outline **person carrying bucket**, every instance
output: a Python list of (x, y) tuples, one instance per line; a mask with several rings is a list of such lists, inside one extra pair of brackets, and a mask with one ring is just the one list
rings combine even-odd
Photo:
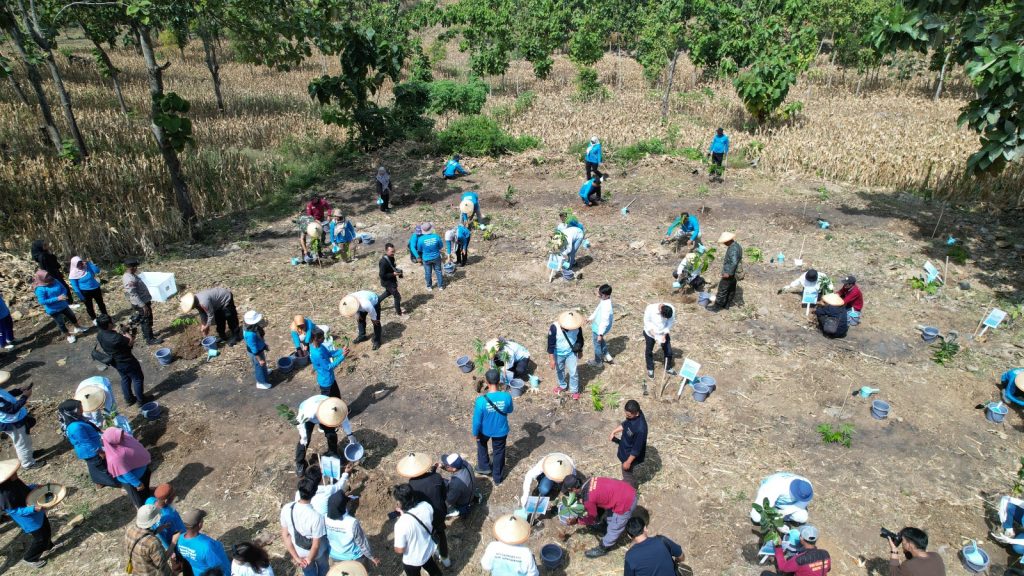
[(485, 345), (487, 352), (492, 355), (491, 364), (495, 369), (511, 371), (513, 378), (526, 382), (529, 378), (528, 370), (530, 359), (530, 354), (526, 347), (502, 337), (488, 341)]
[[(477, 442), (477, 474), (490, 475), (495, 486), (499, 486), (503, 480), (505, 461), (505, 446), (509, 431), (508, 416), (514, 409), (512, 397), (507, 391), (499, 390), (500, 374), (498, 370), (492, 369), (485, 373), (487, 391), (475, 400), (472, 424), (472, 433)], [(489, 442), (493, 451), (489, 455)]]
[[(700, 226), (697, 217), (684, 210), (670, 225), (666, 233), (666, 239), (661, 243), (666, 243), (674, 240), (676, 242), (674, 249), (677, 250), (684, 247), (689, 243), (695, 248), (700, 244)], [(676, 231), (673, 236), (674, 229)]]
[(539, 572), (533, 552), (525, 544), (530, 536), (531, 528), (528, 522), (512, 514), (506, 514), (496, 519), (492, 530), (497, 541), (489, 543), (480, 561), (483, 571), (496, 576), (508, 575), (527, 576), (539, 576)]
[[(761, 506), (766, 498), (769, 505), (775, 508), (786, 521), (801, 524), (808, 522), (807, 508), (813, 497), (813, 487), (808, 479), (789, 472), (778, 472), (767, 477), (761, 482), (755, 497), (754, 502)], [(750, 515), (752, 522), (759, 523), (762, 515), (752, 508)]]
[(303, 401), (298, 407), (296, 416), (299, 441), (296, 447), (295, 456), (296, 472), (297, 476), (302, 477), (307, 466), (305, 455), (314, 429), (317, 425), (325, 435), (327, 446), (327, 454), (339, 457), (337, 428), (341, 427), (351, 442), (355, 441), (348, 417), (348, 408), (346, 403), (338, 398), (330, 398), (324, 395), (315, 395)]
[(537, 495), (541, 497), (556, 497), (561, 490), (561, 484), (565, 478), (576, 473), (575, 465), (571, 457), (565, 454), (554, 452), (544, 456), (530, 469), (525, 474), (520, 504), (525, 507), (531, 495), (534, 479), (537, 483)]
[(469, 172), (460, 164), (461, 156), (456, 153), (445, 165), (443, 168), (443, 178), (447, 180), (457, 178), (461, 176), (469, 175)]
[(243, 317), (244, 328), (243, 333), (247, 354), (252, 362), (257, 388), (265, 390), (271, 388), (268, 378), (269, 374), (266, 357), (269, 348), (264, 339), (263, 315), (257, 311), (251, 310), (245, 313)]
[(310, 363), (315, 374), (320, 394), (329, 397), (340, 398), (340, 392), (334, 372), (335, 368), (342, 363), (349, 353), (349, 347), (336, 350), (328, 349), (324, 342), (326, 336), (320, 328), (315, 328), (312, 333), (310, 352)]
[(582, 315), (571, 309), (560, 314), (555, 322), (550, 325), (547, 340), (547, 349), (550, 359), (550, 367), (555, 371), (557, 382), (554, 392), (557, 395), (567, 390), (571, 393), (573, 400), (579, 400), (579, 381), (577, 367), (578, 361), (582, 354), (584, 346), (584, 336), (581, 327), (584, 322)]
[(479, 195), (473, 191), (468, 191), (462, 194), (459, 205), (460, 215), (460, 222), (471, 228), (480, 224), (482, 218), (479, 200)]
[(357, 316), (357, 337), (353, 340), (353, 344), (358, 344), (370, 339), (366, 333), (366, 321), (369, 317), (373, 327), (373, 350), (379, 349), (382, 343), (382, 327), (379, 316), (380, 312), (380, 297), (375, 293), (368, 290), (364, 290), (351, 293), (341, 300), (339, 308), (342, 315), (349, 318)]
[(1024, 368), (1013, 368), (1001, 374), (1000, 383), (1003, 389), (1003, 398), (1007, 403), (1011, 403), (1018, 406), (1024, 406)]

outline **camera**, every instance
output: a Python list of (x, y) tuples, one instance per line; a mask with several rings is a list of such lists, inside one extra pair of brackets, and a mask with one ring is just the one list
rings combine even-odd
[(880, 532), (880, 538), (886, 538), (891, 539), (893, 543), (897, 546), (901, 545), (903, 539), (901, 534), (897, 532), (894, 532), (884, 527), (881, 527)]
[(142, 314), (136, 311), (128, 318), (127, 322), (120, 323), (117, 328), (119, 332), (127, 336), (134, 336), (138, 333), (138, 328), (142, 320)]

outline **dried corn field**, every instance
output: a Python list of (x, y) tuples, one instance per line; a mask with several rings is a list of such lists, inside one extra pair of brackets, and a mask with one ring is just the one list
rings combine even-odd
[[(943, 198), (984, 200), (1003, 205), (1019, 205), (1024, 173), (1019, 167), (999, 177), (982, 181), (962, 178), (964, 163), (977, 146), (976, 134), (956, 126), (956, 114), (965, 101), (950, 96), (934, 103), (923, 91), (892, 83), (861, 92), (860, 82), (825, 82), (823, 75), (794, 87), (789, 99), (803, 101), (804, 111), (792, 124), (759, 131), (744, 130), (749, 120), (729, 84), (697, 85), (694, 67), (681, 62), (666, 125), (660, 122), (661, 94), (647, 83), (638, 64), (624, 56), (606, 56), (597, 67), (610, 96), (606, 101), (585, 103), (574, 100), (575, 65), (559, 57), (549, 80), (536, 81), (528, 64), (517, 62), (505, 77), (489, 79), (493, 87), (487, 110), (509, 105), (525, 90), (535, 91), (534, 105), (507, 120), (512, 133), (541, 137), (546, 154), (563, 154), (593, 134), (600, 134), (610, 149), (657, 137), (683, 147), (706, 148), (715, 125), (728, 129), (736, 152), (755, 142), (765, 145), (757, 168), (781, 176), (806, 176), (898, 190), (930, 190)], [(149, 94), (141, 61), (131, 50), (115, 50), (109, 54), (120, 71), (130, 114), (120, 114), (111, 84), (97, 73), (83, 46), (64, 42), (87, 59), (72, 65), (60, 60), (91, 157), (84, 166), (72, 166), (56, 157), (38, 127), (37, 112), (20, 103), (8, 84), (0, 85), (1, 188), (5, 191), (3, 247), (23, 251), (34, 237), (48, 237), (59, 251), (107, 255), (148, 252), (186, 235), (175, 210), (170, 185), (148, 127)], [(246, 208), (282, 183), (279, 148), (288, 140), (342, 140), (343, 130), (323, 124), (305, 92), (309, 79), (337, 65), (317, 57), (291, 72), (278, 72), (233, 62), (226, 44), (221, 67), (226, 114), (217, 112), (210, 76), (203, 63), (201, 48), (193, 43), (182, 53), (165, 47), (161, 60), (172, 62), (165, 74), (166, 87), (191, 101), (195, 144), (181, 156), (198, 215), (207, 218)], [(449, 44), (445, 61), (434, 64), (439, 76), (464, 75), (466, 57)]]

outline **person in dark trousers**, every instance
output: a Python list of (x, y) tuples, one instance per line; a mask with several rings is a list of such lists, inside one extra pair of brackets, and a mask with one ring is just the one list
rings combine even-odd
[(712, 180), (717, 179), (720, 183), (724, 172), (723, 163), (725, 158), (729, 151), (729, 140), (728, 136), (724, 134), (723, 128), (719, 127), (716, 131), (716, 133), (709, 148), (711, 155), (712, 166), (710, 173)]
[(652, 303), (645, 308), (643, 320), (643, 334), (645, 341), (645, 360), (648, 377), (654, 378), (654, 368), (653, 351), (656, 344), (660, 345), (664, 354), (666, 371), (670, 375), (675, 375), (674, 367), (674, 358), (671, 343), (670, 332), (676, 317), (675, 307), (667, 303)]
[(448, 518), (464, 517), (468, 515), (474, 505), (478, 500), (475, 488), (473, 467), (457, 453), (442, 455), (440, 464), (442, 469), (452, 475), (446, 482)]
[[(211, 327), (215, 324), (219, 338), (226, 341), (230, 346), (236, 344), (241, 338), (238, 315), (231, 291), (221, 287), (217, 287), (201, 291), (197, 293), (186, 293), (180, 300), (180, 311), (186, 314), (194, 310), (198, 312), (200, 323), (200, 331), (203, 336), (208, 336)], [(227, 338), (226, 329), (231, 329), (231, 339)]]
[(122, 278), (122, 284), (128, 300), (133, 309), (135, 315), (139, 320), (139, 324), (146, 344), (151, 345), (161, 344), (163, 340), (154, 336), (153, 329), (153, 313), (151, 304), (152, 298), (147, 288), (138, 274), (139, 261), (133, 257), (124, 261), (126, 270)]
[(349, 318), (355, 316), (357, 320), (357, 337), (351, 342), (355, 345), (370, 339), (366, 332), (366, 322), (368, 317), (373, 327), (372, 349), (377, 350), (382, 344), (382, 325), (380, 319), (380, 297), (374, 292), (367, 290), (363, 290), (348, 294), (342, 300), (339, 307), (342, 315)]
[(833, 293), (825, 295), (815, 309), (815, 314), (817, 318), (819, 328), (824, 336), (828, 338), (843, 338), (847, 335), (848, 329), (848, 314), (842, 298), (837, 294)]
[(76, 255), (71, 260), (71, 264), (68, 277), (75, 295), (84, 302), (88, 314), (95, 324), (97, 306), (101, 314), (108, 314), (104, 301), (100, 283), (97, 277), (100, 272), (100, 268), (90, 260), (84, 260)]
[[(491, 475), (495, 486), (499, 486), (503, 480), (506, 442), (509, 431), (508, 416), (514, 409), (512, 397), (508, 392), (499, 391), (500, 372), (495, 369), (490, 369), (484, 374), (487, 385), (487, 391), (475, 400), (472, 424), (472, 433), (477, 442), (477, 457), (478, 461), (477, 472), (484, 475)], [(487, 453), (489, 442), (493, 450), (492, 454)]]
[[(645, 460), (648, 432), (648, 427), (646, 419), (637, 401), (630, 399), (624, 405), (625, 419), (610, 435), (611, 441), (618, 444), (617, 457), (621, 463), (622, 479), (630, 484), (633, 488), (637, 488), (638, 484), (635, 474), (636, 466), (640, 464)], [(620, 437), (615, 436), (620, 433)]]
[(8, 515), (24, 532), (30, 536), (31, 540), (23, 555), (22, 563), (33, 568), (41, 568), (46, 565), (46, 560), (41, 559), (42, 554), (54, 547), (51, 537), (52, 533), (50, 524), (43, 509), (38, 505), (28, 505), (27, 496), (36, 485), (26, 485), (16, 474), (20, 466), (17, 460), (0, 461), (0, 511)]
[[(773, 550), (777, 569), (779, 574), (790, 574), (794, 576), (824, 576), (831, 570), (831, 561), (829, 553), (825, 550), (817, 548), (818, 532), (817, 527), (807, 524), (799, 527), (800, 542), (799, 551), (787, 557), (785, 549), (777, 543)], [(760, 576), (776, 576), (771, 571), (764, 571)]]
[(429, 455), (422, 453), (410, 453), (398, 461), (397, 470), (400, 475), (408, 479), (408, 484), (412, 489), (414, 496), (417, 500), (427, 502), (433, 510), (432, 523), (432, 537), (437, 543), (440, 560), (443, 566), (447, 568), (451, 566), (446, 530), (445, 518), (447, 513), (447, 488), (443, 478), (436, 470), (437, 466)]
[(707, 310), (713, 312), (729, 308), (734, 298), (737, 285), (737, 273), (742, 261), (742, 248), (735, 240), (735, 234), (730, 232), (723, 232), (719, 238), (719, 243), (728, 247), (723, 262), (722, 272), (713, 306), (709, 306)]
[(71, 288), (65, 279), (63, 269), (57, 256), (50, 252), (48, 241), (40, 240), (35, 240), (31, 246), (31, 254), (32, 260), (36, 262), (39, 268), (47, 272), (61, 285), (65, 288), (68, 296), (67, 301), (68, 305), (73, 305), (74, 301)]
[(685, 555), (681, 546), (665, 536), (649, 536), (643, 519), (639, 517), (632, 517), (626, 524), (625, 532), (632, 540), (632, 545), (625, 555), (623, 576), (673, 576), (676, 572), (677, 565), (685, 560)]
[(945, 567), (941, 556), (934, 552), (927, 552), (928, 536), (926, 532), (916, 527), (904, 527), (899, 533), (902, 539), (902, 548), (898, 547), (891, 537), (887, 538), (890, 550), (889, 572), (890, 576), (945, 576)]
[[(57, 327), (60, 334), (65, 337), (69, 343), (74, 343), (78, 335), (83, 333), (87, 330), (80, 326), (77, 319), (69, 304), (71, 297), (63, 284), (45, 270), (37, 270), (33, 278), (32, 287), (37, 300), (44, 310), (53, 320)], [(75, 327), (70, 331), (67, 326), (68, 321)]]
[(385, 245), (385, 253), (381, 258), (378, 264), (380, 281), (385, 293), (379, 298), (378, 302), (382, 301), (389, 296), (394, 298), (395, 311), (399, 317), (403, 316), (401, 305), (401, 296), (398, 285), (398, 279), (404, 277), (403, 271), (396, 266), (395, 251), (395, 247), (391, 242)]
[(386, 213), (390, 208), (390, 201), (392, 189), (391, 186), (390, 174), (384, 166), (380, 166), (377, 171), (375, 182), (378, 199), (378, 204), (381, 211)]
[(102, 315), (97, 318), (99, 330), (97, 337), (99, 345), (113, 360), (113, 365), (120, 375), (122, 393), (128, 406), (132, 406), (138, 403), (143, 404), (149, 401), (144, 392), (144, 373), (138, 360), (134, 357), (132, 350), (135, 340), (135, 332), (120, 333), (116, 331), (112, 319), (106, 315)]

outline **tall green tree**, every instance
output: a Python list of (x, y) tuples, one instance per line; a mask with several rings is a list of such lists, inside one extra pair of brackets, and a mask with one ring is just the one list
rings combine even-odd
[(0, 5), (0, 25), (13, 45), (24, 67), (27, 79), (36, 97), (36, 101), (43, 124), (42, 129), (54, 147), (56, 154), (61, 154), (63, 149), (63, 142), (60, 131), (56, 124), (48, 98), (43, 87), (43, 80), (38, 68), (41, 58), (31, 44), (26, 40), (15, 15), (6, 2)]

